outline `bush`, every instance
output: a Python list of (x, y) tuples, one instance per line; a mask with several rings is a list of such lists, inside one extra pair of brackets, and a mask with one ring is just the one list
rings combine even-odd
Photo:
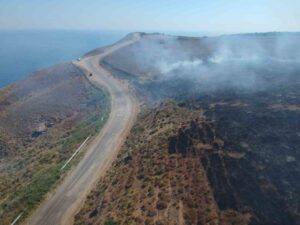
[(162, 210), (167, 208), (167, 206), (166, 202), (160, 201), (161, 200), (158, 201), (156, 206), (158, 210)]
[(118, 225), (118, 223), (111, 219), (107, 220), (104, 224), (105, 225)]

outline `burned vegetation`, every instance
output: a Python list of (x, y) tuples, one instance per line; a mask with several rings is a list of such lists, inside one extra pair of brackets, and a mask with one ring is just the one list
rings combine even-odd
[(82, 210), (76, 217), (76, 224), (179, 224), (300, 224), (300, 164), (300, 126), (300, 70), (299, 33), (268, 33), (196, 38), (175, 37), (156, 34), (141, 34), (141, 40), (106, 57), (101, 63), (111, 70), (116, 77), (128, 80), (144, 105), (138, 120), (113, 166), (89, 196)]

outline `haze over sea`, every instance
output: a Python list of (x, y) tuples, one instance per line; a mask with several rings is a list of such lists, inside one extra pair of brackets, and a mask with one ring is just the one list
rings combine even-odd
[[(85, 30), (0, 30), (0, 88), (8, 85), (29, 75), (33, 72), (56, 64), (71, 61), (96, 48), (112, 44), (119, 40), (129, 33), (128, 31), (107, 31)], [(202, 36), (208, 34), (207, 32), (187, 32), (165, 31), (164, 33), (173, 35), (196, 36)], [(151, 33), (155, 31), (147, 31)]]
[(70, 61), (79, 57), (91, 50), (95, 49), (95, 48), (108, 45), (113, 43), (120, 39), (127, 34), (127, 32), (107, 31), (75, 30), (28, 30), (6, 31), (1, 30), (0, 33), (0, 88), (14, 82), (14, 81), (22, 79), (29, 75), (34, 71), (56, 64)]

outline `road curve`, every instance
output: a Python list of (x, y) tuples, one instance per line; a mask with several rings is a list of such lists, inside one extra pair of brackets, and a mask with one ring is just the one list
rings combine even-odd
[[(87, 195), (99, 178), (111, 164), (125, 138), (133, 124), (135, 119), (138, 107), (138, 103), (130, 92), (127, 86), (113, 77), (106, 69), (99, 65), (99, 61), (104, 57), (119, 49), (129, 45), (133, 43), (139, 39), (139, 34), (134, 34), (130, 38), (108, 47), (100, 54), (95, 56), (85, 57), (78, 62), (73, 62), (87, 74), (88, 78), (97, 86), (106, 88), (110, 94), (111, 100), (111, 112), (108, 120), (98, 136), (90, 143), (88, 151), (78, 165), (70, 173), (52, 195), (43, 202), (33, 214), (32, 216), (25, 221), (25, 224), (32, 225), (66, 225), (73, 224), (74, 220), (74, 216), (78, 211), (82, 205)], [(94, 75), (89, 77), (89, 72)]]

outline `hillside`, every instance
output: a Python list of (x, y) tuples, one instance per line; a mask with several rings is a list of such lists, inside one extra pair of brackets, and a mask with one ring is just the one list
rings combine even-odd
[(159, 34), (142, 34), (143, 38), (138, 42), (107, 56), (101, 63), (111, 70), (117, 78), (129, 80), (144, 106), (137, 122), (110, 171), (98, 184), (88, 198), (83, 208), (76, 218), (76, 224), (199, 224), (300, 224), (300, 164), (300, 126), (300, 37), (299, 33), (268, 33), (264, 34), (233, 35), (217, 37), (191, 38), (167, 36)]
[(109, 98), (105, 92), (94, 87), (80, 70), (70, 63), (66, 63), (48, 68), (34, 73), (24, 80), (20, 81), (0, 90), (0, 218), (1, 224), (10, 224), (19, 213), (24, 212), (23, 218), (42, 200), (44, 196), (58, 181), (64, 173), (59, 170), (87, 136), (97, 133), (107, 118), (109, 110)]

